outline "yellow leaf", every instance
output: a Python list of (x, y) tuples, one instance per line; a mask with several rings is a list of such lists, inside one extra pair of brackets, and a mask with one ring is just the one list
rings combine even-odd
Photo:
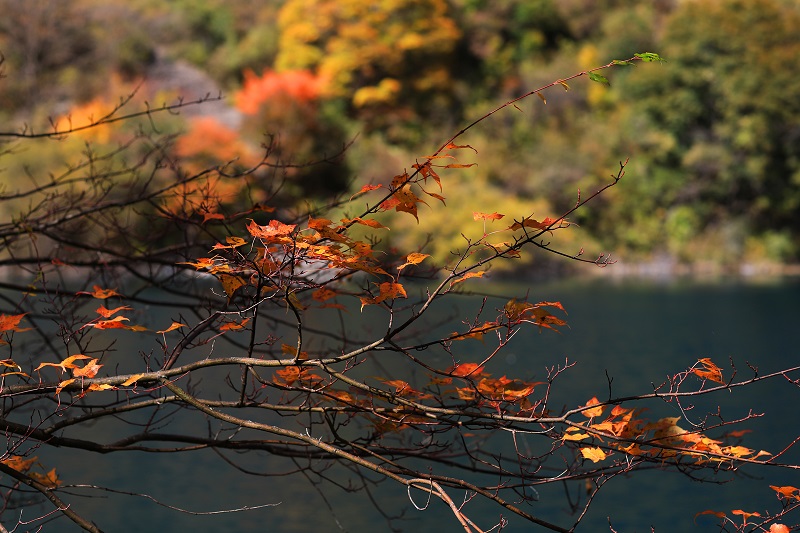
[(603, 450), (598, 447), (594, 447), (590, 448), (581, 448), (580, 450), (583, 457), (590, 460), (595, 463), (605, 459), (607, 455)]
[(584, 440), (588, 438), (592, 438), (588, 434), (584, 433), (575, 433), (571, 434), (567, 433), (562, 438), (563, 441), (579, 441)]

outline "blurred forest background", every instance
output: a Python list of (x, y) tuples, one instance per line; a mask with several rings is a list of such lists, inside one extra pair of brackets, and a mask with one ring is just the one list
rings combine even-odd
[[(435, 226), (426, 251), (445, 261), (450, 250), (463, 246), (462, 232), (483, 230), (472, 219), (472, 211), (501, 212), (509, 217), (552, 216), (574, 206), (578, 192), (593, 192), (630, 156), (625, 181), (577, 215), (578, 230), (567, 234), (560, 248), (572, 254), (582, 247), (613, 252), (627, 261), (702, 264), (723, 268), (790, 265), (800, 259), (800, 8), (798, 0), (209, 0), (0, 0), (0, 50), (5, 58), (0, 86), (0, 131), (48, 131), (101, 118), (138, 86), (135, 100), (155, 105), (221, 93), (225, 100), (185, 109), (179, 116), (155, 116), (157, 131), (168, 135), (162, 147), (194, 171), (233, 160), (239, 169), (258, 162), (269, 133), (281, 142), (270, 160), (296, 166), (259, 178), (285, 181), (277, 197), (273, 185), (249, 182), (246, 192), (231, 182), (217, 192), (222, 206), (198, 206), (198, 214), (246, 209), (272, 195), (286, 207), (306, 208), (337, 194), (345, 198), (366, 183), (386, 183), (468, 123), (503, 102), (565, 76), (643, 51), (658, 52), (668, 63), (618, 67), (607, 73), (611, 87), (581, 79), (546, 91), (546, 104), (534, 97), (509, 108), (462, 139), (477, 150), (476, 166), (445, 175), (443, 194), (449, 207), (424, 214), (429, 225), (419, 225), (404, 213), (392, 225), (387, 244), (408, 250), (418, 246)], [(140, 134), (135, 123), (93, 129), (64, 139), (8, 143), (0, 148), (0, 196), (56, 175), (88, 149), (113, 150)], [(301, 165), (321, 158), (327, 162), (307, 167)], [(128, 149), (118, 157), (137, 156)]]

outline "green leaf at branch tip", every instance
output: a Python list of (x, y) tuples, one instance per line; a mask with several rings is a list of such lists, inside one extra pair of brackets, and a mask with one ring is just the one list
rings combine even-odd
[(609, 83), (608, 79), (603, 76), (593, 72), (589, 72), (588, 75), (590, 79), (591, 80), (605, 85), (610, 86), (610, 81)]
[(666, 60), (662, 58), (656, 53), (644, 52), (646, 53), (637, 53), (633, 55), (645, 62), (665, 62)]

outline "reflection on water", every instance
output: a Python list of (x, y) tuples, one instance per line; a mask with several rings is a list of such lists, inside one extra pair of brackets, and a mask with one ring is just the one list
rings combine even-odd
[[(560, 334), (531, 332), (517, 337), (502, 358), (493, 362), (491, 372), (541, 380), (546, 368), (572, 360), (578, 364), (557, 382), (552, 405), (577, 406), (595, 395), (602, 398), (648, 392), (668, 375), (683, 370), (702, 357), (710, 357), (721, 366), (733, 359), (742, 377), (750, 375), (745, 363), (757, 366), (762, 374), (799, 362), (793, 334), (800, 317), (800, 283), (791, 281), (764, 285), (679, 283), (659, 284), (636, 282), (617, 284), (599, 280), (563, 282), (533, 286), (532, 300), (560, 300), (567, 309), (570, 327)], [(281, 532), (338, 531), (336, 523), (349, 532), (389, 531), (389, 525), (361, 493), (351, 493), (297, 474), (278, 477), (243, 476), (209, 449), (176, 456), (141, 452), (100, 456), (72, 450), (59, 450), (59, 474), (63, 480), (80, 479), (95, 484), (146, 494), (188, 511), (212, 511), (280, 502), (279, 506), (238, 513), (198, 516), (165, 509), (144, 498), (108, 494), (103, 498), (75, 499), (75, 509), (92, 517), (107, 531), (160, 531), (165, 532), (272, 531)], [(680, 475), (645, 471), (630, 479), (615, 478), (605, 486), (584, 521), (581, 531), (607, 531), (609, 515), (617, 531), (672, 531), (693, 529), (693, 515), (707, 509), (725, 511), (740, 508), (751, 511), (776, 510), (777, 501), (768, 485), (798, 484), (781, 473), (749, 470), (757, 478), (736, 478), (721, 486), (696, 483)], [(783, 381), (775, 381), (696, 401), (690, 417), (721, 405), (726, 418), (744, 417), (751, 406), (766, 415), (746, 424), (745, 446), (774, 451), (798, 436), (795, 408), (800, 392)], [(454, 531), (459, 528), (447, 509), (435, 501), (427, 511), (419, 512), (410, 505), (404, 488), (384, 481), (370, 488), (373, 496), (389, 515), (403, 514), (408, 520), (392, 522), (394, 526), (416, 533)], [(575, 496), (582, 486), (546, 486), (529, 510), (547, 520), (567, 525), (565, 490)], [(435, 310), (451, 323), (437, 326), (438, 320), (428, 322), (429, 333), (454, 331), (452, 320), (467, 319), (481, 301), (479, 296), (464, 296)], [(229, 451), (221, 453), (255, 472), (280, 471), (289, 474), (297, 467), (291, 461), (256, 452), (242, 458)], [(502, 514), (496, 506), (470, 503), (471, 516), (488, 529)], [(481, 290), (510, 297), (525, 294), (511, 285), (473, 285)], [(678, 416), (674, 406), (652, 404), (651, 417)], [(507, 532), (531, 531), (531, 526), (504, 513), (510, 522)], [(459, 352), (462, 361), (474, 360), (482, 354), (480, 341), (470, 344), (475, 353)], [(705, 516), (697, 518), (701, 529), (712, 530), (716, 519)], [(198, 434), (206, 431), (201, 418), (188, 422)], [(490, 299), (486, 307), (489, 312), (503, 304), (503, 299)], [(784, 457), (786, 461), (800, 462), (800, 449)], [(330, 471), (331, 478), (344, 480), (346, 471)], [(60, 520), (59, 531), (68, 531), (69, 525)], [(39, 454), (46, 462), (51, 454), (44, 450)], [(498, 434), (495, 439), (508, 441), (511, 436)], [(368, 318), (352, 312), (353, 321)], [(443, 357), (433, 351), (425, 357)], [(383, 362), (390, 371), (393, 361)]]

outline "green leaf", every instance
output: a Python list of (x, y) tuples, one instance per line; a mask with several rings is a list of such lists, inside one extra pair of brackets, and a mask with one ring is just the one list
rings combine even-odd
[(639, 53), (634, 54), (634, 56), (640, 59), (645, 62), (664, 62), (666, 61), (657, 54), (647, 52), (639, 54)]
[(589, 72), (588, 75), (591, 80), (605, 85), (610, 86), (610, 81), (609, 83), (608, 79), (603, 76), (593, 72)]

